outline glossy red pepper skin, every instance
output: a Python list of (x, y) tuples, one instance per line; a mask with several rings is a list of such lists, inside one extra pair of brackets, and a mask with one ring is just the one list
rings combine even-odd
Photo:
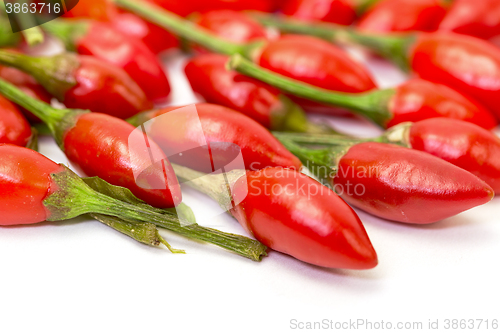
[(267, 168), (259, 171), (247, 172), (247, 175), (238, 179), (233, 187), (233, 197), (239, 204), (230, 211), (244, 228), (258, 240), (274, 250), (288, 254), (298, 259), (315, 265), (332, 268), (367, 269), (375, 267), (378, 262), (376, 253), (361, 222), (355, 212), (337, 195), (311, 178), (295, 171), (279, 168)]
[(153, 105), (147, 98), (142, 90), (130, 77), (127, 73), (120, 68), (109, 64), (94, 57), (88, 56), (78, 56), (79, 66), (72, 74), (77, 84), (65, 92), (62, 102), (69, 108), (74, 108), (87, 109), (94, 112), (105, 113), (120, 118), (125, 119), (145, 110), (151, 109)]
[(294, 18), (305, 21), (321, 21), (334, 23), (344, 25), (350, 25), (356, 20), (356, 12), (354, 4), (351, 0), (291, 0), (284, 3), (282, 10), (283, 14), (294, 17)]
[(408, 81), (396, 88), (396, 92), (388, 105), (389, 111), (394, 115), (386, 127), (391, 127), (397, 124), (409, 121), (414, 122), (430, 118), (441, 117), (459, 119), (476, 124), (487, 129), (491, 129), (497, 126), (497, 122), (492, 114), (483, 106), (479, 103), (444, 85), (416, 78)]
[(471, 173), (429, 154), (419, 151), (388, 144), (378, 143), (362, 143), (352, 146), (340, 160), (338, 166), (338, 172), (333, 180), (335, 188), (341, 197), (349, 203), (374, 215), (386, 219), (405, 223), (426, 224), (436, 222), (490, 201), (494, 195), (493, 189)]
[[(211, 158), (217, 165), (226, 166), (234, 159), (230, 151), (226, 152), (224, 147), (220, 148), (216, 143), (220, 142), (233, 144), (239, 147), (245, 164), (245, 168), (249, 170), (256, 170), (271, 166), (276, 166), (289, 168), (300, 169), (302, 163), (292, 154), (267, 130), (255, 121), (240, 113), (222, 106), (211, 104), (202, 103), (196, 104), (197, 118), (187, 118), (181, 114), (176, 114), (175, 118), (169, 117), (157, 118), (146, 133), (164, 150), (171, 161), (199, 171), (209, 173), (213, 172), (210, 165), (201, 162)], [(133, 125), (137, 126), (163, 114), (179, 109), (179, 107), (171, 107), (163, 109), (155, 110), (139, 114), (133, 121), (129, 120)], [(167, 153), (173, 146), (176, 151), (193, 152), (189, 160), (179, 160)], [(193, 147), (202, 147), (207, 145), (210, 147), (210, 157), (206, 148), (193, 151)], [(200, 122), (203, 134), (199, 129)]]
[(263, 126), (270, 129), (272, 125), (273, 112), (279, 112), (283, 107), (283, 103), (279, 100), (280, 90), (254, 79), (245, 76), (235, 71), (230, 71), (226, 70), (225, 66), (229, 58), (228, 56), (213, 54), (205, 54), (196, 56), (190, 59), (185, 68), (185, 72), (188, 79), (194, 92), (200, 94), (207, 102), (222, 105), (240, 112), (258, 122)]
[(161, 64), (157, 58), (141, 41), (130, 38), (113, 28), (113, 26), (107, 23), (95, 22), (90, 22), (85, 35), (74, 41), (74, 45), (77, 52), (84, 55), (90, 55), (122, 68), (139, 86), (144, 92), (148, 99), (156, 103), (163, 103), (167, 101), (170, 93), (170, 85)]
[(195, 16), (193, 21), (198, 25), (212, 32), (218, 36), (227, 40), (238, 43), (244, 43), (254, 41), (260, 39), (267, 39), (268, 37), (267, 30), (261, 25), (243, 13), (231, 10), (214, 10)]
[(77, 5), (71, 10), (64, 14), (63, 17), (72, 18), (89, 18), (100, 21), (105, 22), (110, 21), (117, 12), (116, 8), (112, 1), (104, 0), (85, 0), (83, 1), (79, 1)]
[(445, 31), (449, 31), (461, 34), (469, 35), (484, 39), (488, 39), (500, 34), (500, 2), (496, 0), (484, 0), (480, 1), (468, 0), (454, 0), (451, 7), (439, 26), (439, 30)]
[(376, 88), (375, 84), (367, 69), (361, 64), (355, 61), (348, 56), (346, 52), (330, 43), (314, 37), (297, 35), (287, 35), (276, 41), (270, 42), (263, 49), (256, 62), (261, 66), (282, 75), (326, 89), (335, 91), (355, 93), (360, 92), (364, 92)]
[[(179, 204), (183, 200), (179, 184), (170, 163), (161, 150), (153, 141), (149, 141), (150, 149), (153, 156), (163, 156), (162, 163), (151, 164), (149, 152), (130, 148), (129, 137), (135, 128), (123, 120), (103, 114), (93, 113), (86, 113), (78, 117), (74, 126), (65, 132), (63, 138), (64, 151), (69, 160), (75, 164), (89, 176), (97, 176), (114, 185), (125, 187), (131, 190), (134, 195), (151, 205), (160, 208), (170, 208)], [(144, 170), (136, 181), (133, 170), (139, 171)], [(162, 186), (165, 189), (157, 189)]]
[[(29, 96), (37, 99), (47, 103), (50, 103), (52, 96), (31, 76), (17, 69), (10, 67), (0, 66), (0, 77), (6, 81), (18, 87), (22, 91)], [(22, 112), (30, 121), (35, 122), (40, 122), (40, 119), (24, 108), (19, 108)]]
[(361, 18), (356, 26), (361, 30), (373, 33), (401, 32), (410, 31), (435, 31), (446, 13), (446, 8), (443, 2), (439, 0), (382, 0), (371, 7)]
[(5, 143), (20, 146), (26, 146), (32, 134), (30, 125), (16, 106), (2, 96), (0, 96), (0, 145)]
[(487, 42), (473, 37), (447, 33), (420, 34), (410, 49), (410, 61), (412, 69), (423, 79), (447, 85), (465, 94), (474, 98), (492, 111), (500, 119), (500, 105), (497, 100), (500, 93), (500, 49)]
[(153, 53), (158, 54), (164, 51), (178, 47), (179, 43), (178, 39), (167, 31), (131, 13), (122, 13), (114, 16), (110, 23), (112, 24), (114, 28), (127, 36), (141, 40)]
[(191, 5), (194, 12), (200, 12), (202, 13), (214, 10), (222, 10), (243, 11), (247, 10), (267, 12), (272, 12), (274, 9), (274, 2), (267, 0), (194, 0)]
[(414, 123), (411, 127), (409, 133), (409, 141), (411, 148), (424, 151), (447, 161), (474, 174), (491, 186), (497, 194), (500, 190), (500, 139), (491, 132), (472, 124), (458, 120), (439, 118), (435, 118)]
[(49, 213), (44, 206), (43, 202), (49, 195), (55, 191), (56, 185), (51, 179), (50, 174), (57, 173), (63, 171), (63, 167), (57, 164), (33, 150), (12, 145), (0, 144), (0, 196), (3, 200), (0, 200), (0, 225), (13, 225), (38, 223), (44, 221), (49, 217)]

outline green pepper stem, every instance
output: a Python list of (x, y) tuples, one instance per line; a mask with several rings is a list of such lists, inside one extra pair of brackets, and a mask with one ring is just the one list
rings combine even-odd
[[(50, 213), (48, 220), (53, 221), (63, 220), (89, 213), (94, 213), (113, 216), (128, 220), (152, 223), (159, 227), (172, 231), (188, 238), (208, 242), (255, 261), (260, 261), (262, 256), (266, 255), (266, 247), (259, 242), (243, 236), (222, 232), (215, 229), (203, 227), (196, 224), (191, 224), (183, 227), (178, 217), (173, 215), (159, 213), (153, 209), (149, 209), (141, 205), (135, 205), (118, 200), (93, 190), (85, 182), (69, 169), (65, 168), (64, 170), (51, 176), (58, 190), (44, 200), (44, 205)], [(80, 203), (75, 206), (75, 202)]]
[(29, 46), (34, 46), (40, 44), (44, 42), (44, 37), (43, 33), (40, 28), (37, 26), (29, 29), (23, 30), (23, 35), (26, 41)]
[(338, 93), (317, 87), (291, 79), (263, 68), (245, 59), (240, 55), (233, 55), (230, 59), (227, 65), (229, 69), (234, 69), (243, 74), (267, 83), (276, 87), (285, 92), (310, 100), (330, 105), (344, 107), (351, 110), (355, 113), (369, 119), (380, 126), (386, 127), (387, 122), (393, 117), (388, 109), (388, 105), (390, 100), (395, 93), (395, 89), (387, 89), (359, 94)]
[[(13, 85), (0, 78), (0, 94), (1, 94), (11, 101), (23, 107), (31, 112), (45, 123), (60, 146), (62, 145), (62, 140), (63, 134), (70, 125), (71, 127), (71, 121), (80, 114), (86, 111), (67, 109), (55, 109), (46, 103), (29, 96)], [(0, 60), (3, 54), (6, 57), (13, 55), (0, 50)]]
[(61, 101), (64, 101), (64, 97), (67, 91), (77, 84), (76, 80), (74, 76), (74, 72), (80, 65), (76, 55), (68, 53), (47, 57), (33, 57), (7, 50), (0, 50), (0, 64), (16, 68), (31, 75), (50, 93)]
[(288, 141), (292, 141), (299, 144), (320, 145), (330, 145), (334, 146), (360, 143), (364, 142), (377, 141), (377, 138), (373, 139), (365, 139), (350, 137), (350, 136), (331, 134), (315, 134), (293, 133), (277, 132), (273, 132), (273, 135), (280, 140)]
[(172, 253), (185, 253), (185, 251), (172, 248), (168, 242), (160, 236), (155, 224), (150, 223), (133, 221), (131, 220), (121, 219), (116, 217), (99, 214), (90, 214), (93, 218), (106, 225), (120, 232), (141, 243), (152, 246), (158, 246), (163, 243)]
[(384, 57), (392, 61), (405, 71), (409, 71), (408, 49), (414, 41), (416, 35), (413, 33), (393, 35), (378, 35), (359, 32), (352, 29), (329, 23), (315, 23), (305, 22), (290, 18), (262, 13), (257, 13), (252, 16), (262, 24), (278, 28), (281, 32), (294, 33), (309, 35), (324, 39), (328, 41), (344, 44), (355, 44), (364, 46)]
[(240, 44), (228, 41), (217, 36), (205, 29), (198, 26), (194, 23), (164, 9), (158, 6), (145, 1), (127, 0), (114, 0), (116, 5), (134, 13), (149, 21), (158, 25), (171, 32), (181, 38), (199, 45), (213, 52), (229, 55), (238, 53), (250, 57), (253, 52), (262, 44), (261, 42), (246, 44)]
[(65, 44), (66, 49), (73, 51), (75, 50), (75, 44), (78, 39), (84, 36), (87, 32), (89, 28), (89, 22), (84, 20), (80, 20), (76, 21), (66, 20), (60, 18), (45, 23), (41, 26), (43, 30), (57, 38), (61, 40)]

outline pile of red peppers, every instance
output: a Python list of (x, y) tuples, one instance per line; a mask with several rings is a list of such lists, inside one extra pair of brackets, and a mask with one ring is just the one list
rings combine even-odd
[[(431, 224), (490, 202), (500, 189), (500, 140), (493, 132), (500, 119), (500, 49), (494, 42), (500, 39), (500, 1), (490, 0), (272, 0), (214, 0), (192, 1), (170, 0), (85, 0), (63, 16), (39, 26), (47, 36), (60, 41), (65, 51), (51, 56), (37, 55), (16, 34), (5, 33), (3, 13), (0, 17), (0, 195), (1, 227), (66, 220), (85, 214), (138, 241), (153, 246), (165, 245), (172, 253), (185, 253), (172, 247), (157, 231), (162, 228), (195, 240), (209, 243), (258, 262), (272, 249), (310, 264), (329, 268), (370, 269), (378, 265), (377, 251), (353, 207), (385, 220), (409, 224)], [(191, 209), (182, 202), (182, 182), (209, 196), (242, 225), (247, 235), (235, 235), (198, 225)], [(368, 68), (345, 51), (345, 45), (360, 47), (366, 53), (381, 56), (414, 76), (394, 88), (379, 88)], [(174, 52), (186, 52), (185, 75), (193, 91), (206, 102), (188, 106), (169, 106), (171, 89), (163, 55)], [(335, 117), (362, 117), (385, 130), (378, 138), (357, 138), (309, 120), (307, 113), (320, 113)], [(82, 178), (37, 152), (38, 129), (52, 137), (74, 167), (86, 175)], [(64, 106), (55, 108), (54, 99)]]

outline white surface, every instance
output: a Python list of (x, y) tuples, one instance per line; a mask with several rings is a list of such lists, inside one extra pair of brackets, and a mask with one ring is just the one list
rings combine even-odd
[[(346, 322), (364, 319), (376, 324), (391, 322), (394, 330), (397, 322), (422, 322), (426, 332), (429, 320), (439, 320), (440, 332), (444, 331), (445, 319), (489, 319), (490, 330), (473, 330), (491, 332), (491, 321), (500, 318), (498, 299), (500, 292), (499, 284), (500, 226), (498, 219), (500, 198), (491, 203), (430, 226), (413, 226), (387, 222), (358, 211), (379, 256), (380, 266), (368, 271), (353, 271), (318, 268), (298, 261), (288, 256), (273, 252), (260, 263), (251, 262), (213, 246), (195, 243), (163, 231), (172, 246), (187, 250), (187, 255), (173, 255), (166, 250), (144, 246), (97, 222), (78, 219), (62, 223), (45, 223), (35, 226), (0, 228), (0, 332), (277, 332), (300, 331), (290, 324), (293, 319), (301, 322), (320, 321)], [(199, 194), (190, 191), (185, 200), (195, 211), (199, 223), (231, 232), (245, 233), (236, 221), (224, 215), (212, 220), (204, 220), (205, 213), (217, 208), (216, 204)], [(197, 102), (181, 72), (183, 59), (169, 56), (169, 71), (174, 91), (172, 104), (179, 105)], [(380, 63), (372, 67), (381, 86), (388, 86), (404, 80), (403, 74)], [(333, 124), (365, 136), (375, 135), (380, 132), (372, 125), (330, 118)], [(51, 138), (41, 139), (41, 152), (57, 162), (68, 163)], [(359, 326), (358, 331), (368, 331)]]

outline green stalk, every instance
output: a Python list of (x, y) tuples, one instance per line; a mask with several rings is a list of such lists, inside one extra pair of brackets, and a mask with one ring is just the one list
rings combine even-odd
[(93, 190), (85, 182), (69, 169), (65, 169), (64, 171), (50, 175), (58, 190), (44, 200), (44, 204), (49, 213), (48, 221), (58, 221), (73, 218), (84, 214), (93, 213), (117, 217), (129, 221), (136, 221), (152, 223), (158, 227), (164, 228), (191, 239), (208, 242), (255, 261), (260, 261), (262, 257), (266, 255), (267, 248), (259, 242), (243, 236), (222, 232), (215, 229), (203, 227), (196, 224), (191, 224), (183, 227), (178, 217), (168, 214), (162, 214), (141, 205), (135, 205), (116, 199)]
[[(21, 38), (20, 34), (18, 33), (13, 33), (10, 25), (8, 19), (3, 17), (5, 14), (1, 12), (1, 5), (0, 8), (0, 47), (4, 47), (15, 46), (20, 42)], [(3, 5), (2, 1), (0, 3)]]
[(344, 107), (349, 109), (354, 113), (364, 117), (372, 121), (383, 128), (393, 116), (388, 109), (389, 101), (395, 93), (395, 89), (387, 89), (358, 94), (337, 93), (332, 91), (320, 88), (295, 80), (286, 77), (263, 68), (245, 59), (239, 55), (233, 55), (228, 63), (228, 68), (233, 69), (245, 75), (252, 77), (276, 87), (285, 92), (299, 97), (329, 105)]
[(77, 84), (73, 74), (80, 65), (76, 55), (68, 53), (47, 57), (33, 57), (6, 50), (0, 50), (0, 64), (16, 68), (24, 72), (33, 76), (47, 91), (61, 101), (64, 102), (65, 93)]
[(259, 48), (263, 42), (259, 42), (247, 44), (239, 44), (225, 40), (213, 34), (208, 30), (198, 26), (194, 23), (149, 2), (133, 0), (114, 0), (116, 5), (136, 14), (141, 17), (164, 28), (179, 37), (186, 40), (202, 46), (212, 52), (229, 55), (236, 54), (241, 54), (247, 57), (251, 57), (255, 50)]
[(116, 217), (97, 214), (90, 214), (93, 218), (106, 225), (120, 232), (141, 243), (152, 246), (158, 246), (163, 243), (172, 253), (180, 253), (185, 254), (185, 251), (172, 248), (170, 244), (159, 234), (156, 225), (150, 223), (133, 221), (131, 220), (121, 219)]
[[(0, 80), (0, 93), (8, 99), (31, 112), (45, 123), (61, 148), (63, 144), (63, 136), (66, 129), (71, 127), (72, 125), (81, 114), (89, 112), (89, 111), (66, 109), (57, 109), (53, 108), (48, 104), (27, 95), (16, 87), (9, 83), (1, 79)], [(5, 59), (12, 54), (10, 54), (0, 50), (0, 59)], [(14, 62), (21, 58), (14, 57)]]
[(303, 22), (295, 19), (263, 13), (253, 14), (253, 17), (262, 24), (277, 28), (282, 32), (302, 34), (314, 36), (336, 43), (361, 45), (392, 61), (405, 71), (409, 70), (408, 48), (414, 43), (416, 37), (415, 33), (387, 35), (378, 35), (359, 32), (353, 29), (329, 23), (315, 23)]
[(40, 44), (44, 42), (44, 37), (43, 33), (40, 28), (37, 26), (22, 31), (22, 33), (26, 41), (29, 46), (34, 46)]
[(273, 135), (281, 141), (291, 141), (298, 144), (332, 146), (352, 145), (354, 144), (366, 142), (374, 142), (395, 144), (410, 148), (411, 148), (410, 137), (410, 130), (413, 123), (411, 122), (405, 122), (392, 127), (384, 132), (381, 136), (373, 138), (363, 139), (344, 135), (322, 134), (292, 133), (273, 132)]

